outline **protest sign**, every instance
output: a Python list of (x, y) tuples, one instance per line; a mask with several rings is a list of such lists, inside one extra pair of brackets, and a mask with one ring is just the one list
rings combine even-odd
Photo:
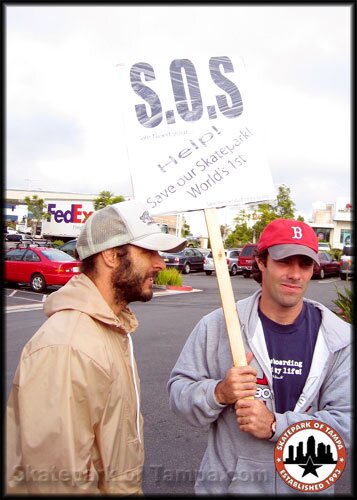
[(275, 199), (275, 191), (270, 171), (256, 133), (247, 98), (248, 89), (242, 62), (237, 56), (193, 56), (186, 54), (190, 57), (176, 58), (158, 58), (154, 56), (144, 60), (138, 58), (120, 66), (120, 77), (124, 126), (134, 197), (146, 203), (151, 214), (169, 214), (204, 209), (227, 328), (234, 366), (244, 366), (246, 362), (239, 322), (215, 209), (220, 207)]
[(154, 56), (149, 60), (135, 59), (120, 67), (121, 92), (123, 96), (122, 108), (134, 196), (146, 203), (151, 214), (164, 214), (262, 201), (275, 199), (275, 192), (270, 171), (256, 132), (249, 107), (247, 84), (242, 61), (237, 57), (226, 56), (188, 57), (180, 59), (161, 59)]

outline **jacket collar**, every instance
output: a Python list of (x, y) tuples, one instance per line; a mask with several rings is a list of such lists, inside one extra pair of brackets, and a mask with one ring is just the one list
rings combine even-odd
[[(351, 326), (340, 318), (326, 307), (317, 301), (305, 298), (304, 301), (312, 304), (320, 310), (322, 314), (322, 318), (321, 331), (325, 338), (328, 348), (330, 352), (335, 352), (345, 347), (351, 343)], [(261, 290), (259, 289), (251, 296), (237, 302), (237, 307), (240, 320), (248, 340), (251, 340), (254, 335), (258, 320), (258, 309), (259, 299), (261, 295)]]
[(49, 317), (57, 312), (65, 310), (76, 310), (88, 315), (96, 320), (119, 329), (123, 333), (131, 333), (135, 331), (138, 326), (138, 322), (132, 310), (127, 306), (117, 316), (109, 306), (91, 279), (84, 274), (80, 274), (73, 277), (68, 283), (48, 297), (44, 305), (44, 312)]

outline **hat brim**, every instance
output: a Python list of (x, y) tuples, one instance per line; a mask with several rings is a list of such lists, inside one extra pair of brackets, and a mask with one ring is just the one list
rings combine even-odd
[(129, 243), (136, 246), (150, 250), (167, 252), (172, 253), (178, 252), (184, 249), (187, 244), (187, 240), (183, 238), (177, 237), (173, 235), (162, 233), (156, 233), (140, 238), (130, 241)]
[(299, 255), (303, 255), (309, 257), (314, 260), (319, 265), (319, 261), (318, 254), (314, 250), (306, 246), (297, 244), (282, 244), (280, 245), (274, 245), (268, 248), (268, 251), (273, 260), (280, 260), (292, 256)]

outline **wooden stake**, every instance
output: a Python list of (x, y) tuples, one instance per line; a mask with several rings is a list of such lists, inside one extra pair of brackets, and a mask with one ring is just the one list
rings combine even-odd
[(225, 255), (222, 238), (219, 227), (216, 208), (204, 209), (205, 216), (215, 268), (221, 299), (229, 340), (233, 361), (233, 366), (246, 366), (247, 364), (245, 351), (242, 336), (238, 315), (231, 282)]

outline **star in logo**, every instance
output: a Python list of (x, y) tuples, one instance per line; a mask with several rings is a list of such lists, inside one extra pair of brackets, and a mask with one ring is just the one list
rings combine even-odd
[(316, 471), (317, 468), (321, 467), (321, 465), (316, 465), (314, 464), (312, 459), (310, 455), (305, 465), (298, 465), (302, 468), (305, 469), (303, 474), (302, 477), (310, 473), (317, 477), (318, 477), (318, 475)]

